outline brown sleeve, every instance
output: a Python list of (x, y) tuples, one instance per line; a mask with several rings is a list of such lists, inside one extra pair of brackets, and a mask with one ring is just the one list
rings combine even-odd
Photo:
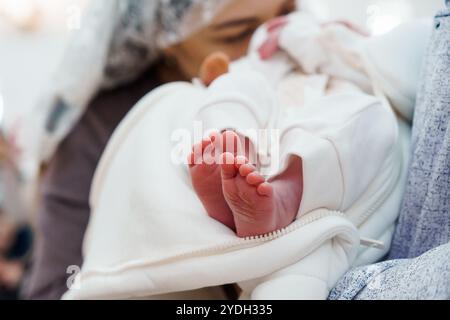
[(103, 93), (92, 102), (84, 116), (72, 131), (61, 144), (49, 165), (43, 179), (40, 189), (40, 197), (37, 222), (37, 236), (30, 271), (26, 278), (22, 292), (24, 298), (33, 299), (59, 299), (67, 289), (66, 281), (71, 274), (66, 273), (68, 267), (73, 265), (82, 266), (82, 255), (81, 251), (83, 239), (90, 215), (89, 198), (90, 187), (94, 173), (101, 155), (113, 131), (120, 121), (134, 104), (149, 91), (154, 87), (154, 82), (150, 76), (146, 74), (131, 85), (120, 89)]
[(35, 245), (31, 272), (30, 277), (26, 283), (25, 298), (38, 299), (59, 299), (67, 289), (66, 282), (69, 275), (65, 272), (69, 266), (74, 265), (81, 266), (82, 261), (81, 250), (81, 244), (88, 221), (90, 211), (88, 200), (91, 180), (101, 153), (104, 147), (100, 136), (96, 134), (97, 129), (88, 113), (74, 129), (61, 145), (50, 163), (44, 176), (40, 190), (40, 203), (38, 211), (37, 240)]

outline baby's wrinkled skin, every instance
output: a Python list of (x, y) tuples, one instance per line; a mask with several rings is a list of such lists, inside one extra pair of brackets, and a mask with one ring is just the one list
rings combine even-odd
[[(268, 181), (257, 171), (256, 167), (248, 163), (248, 156), (244, 150), (249, 150), (244, 145), (249, 142), (232, 131), (219, 132), (213, 133), (207, 138), (195, 145), (188, 159), (190, 175), (195, 192), (209, 215), (235, 231), (239, 237), (246, 237), (266, 234), (284, 228), (293, 222), (299, 210), (303, 187), (301, 158), (292, 156), (285, 171)], [(229, 61), (225, 54), (217, 53), (208, 57), (203, 64), (200, 77), (204, 84), (208, 85), (221, 75), (227, 73)]]

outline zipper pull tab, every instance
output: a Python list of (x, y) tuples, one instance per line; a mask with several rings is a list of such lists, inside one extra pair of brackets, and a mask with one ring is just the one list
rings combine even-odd
[(365, 246), (382, 250), (385, 249), (385, 245), (383, 242), (372, 239), (364, 238), (361, 237), (360, 240), (360, 245)]

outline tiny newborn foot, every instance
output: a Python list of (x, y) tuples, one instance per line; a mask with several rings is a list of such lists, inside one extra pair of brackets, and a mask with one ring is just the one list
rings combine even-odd
[(189, 170), (194, 190), (202, 203), (209, 216), (224, 224), (235, 231), (234, 219), (231, 211), (224, 197), (222, 189), (221, 172), (219, 164), (221, 154), (227, 151), (236, 156), (239, 150), (237, 134), (228, 131), (222, 134), (212, 133), (210, 136), (194, 146), (192, 151), (188, 158)]
[(224, 153), (223, 156), (221, 169), (223, 192), (226, 200), (233, 213), (236, 230), (238, 236), (243, 237), (260, 235), (269, 233), (287, 226), (293, 222), (298, 212), (302, 195), (302, 163), (300, 157), (292, 157), (287, 169), (271, 181), (267, 182), (263, 176), (257, 172), (255, 167), (249, 164), (242, 164), (242, 160), (229, 153)]

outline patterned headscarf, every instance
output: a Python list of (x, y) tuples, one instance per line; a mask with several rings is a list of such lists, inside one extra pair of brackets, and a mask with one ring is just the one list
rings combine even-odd
[(92, 98), (103, 88), (112, 88), (136, 79), (157, 59), (162, 49), (180, 41), (211, 20), (220, 8), (230, 0), (91, 0), (91, 4), (83, 18), (81, 29), (75, 32), (58, 69), (42, 98), (33, 112), (20, 141), (23, 151), (25, 164), (45, 162), (50, 159), (59, 144), (71, 130), (83, 114)]

